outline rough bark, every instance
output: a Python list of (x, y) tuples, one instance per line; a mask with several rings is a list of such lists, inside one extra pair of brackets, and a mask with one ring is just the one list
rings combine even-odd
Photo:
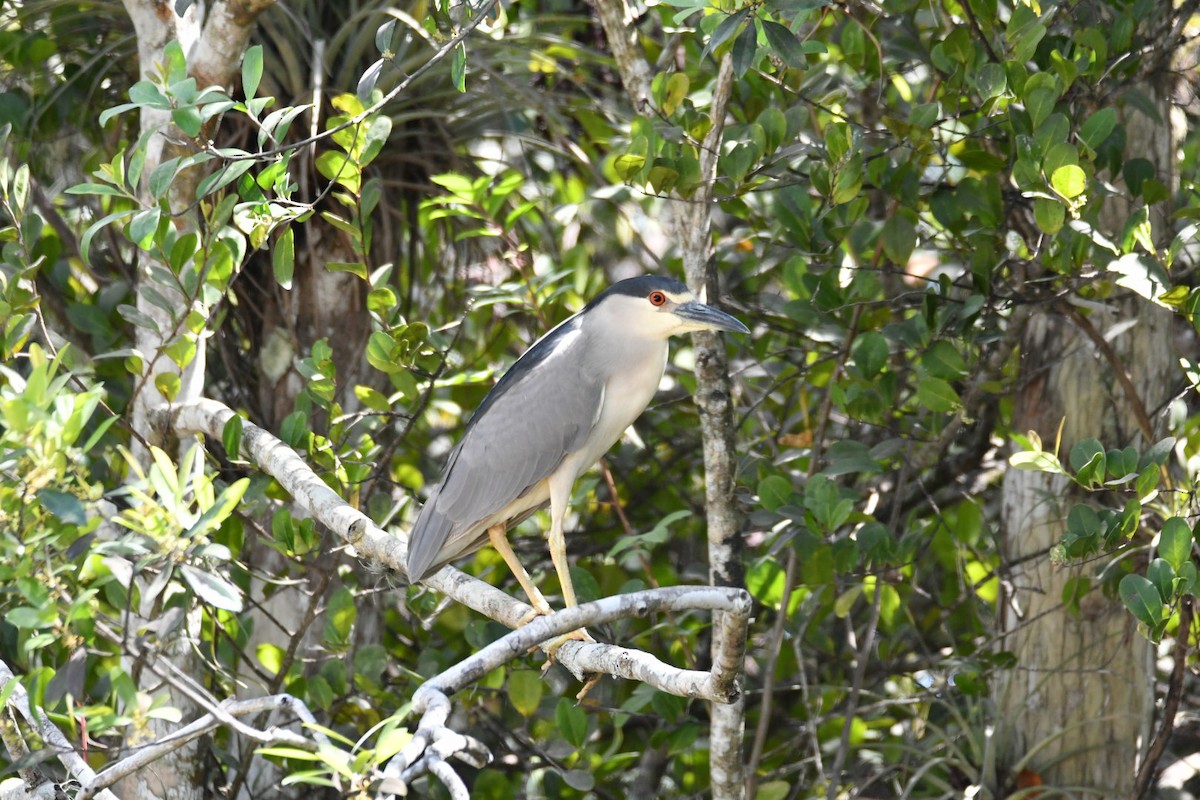
[[(1001, 676), (996, 696), (1003, 761), (1012, 766), (1028, 756), (1024, 768), (1038, 773), (1046, 785), (1088, 787), (1093, 796), (1128, 797), (1133, 788), (1139, 750), (1147, 741), (1153, 706), (1153, 650), (1123, 606), (1095, 589), (1081, 601), (1081, 614), (1069, 613), (1062, 601), (1065, 584), (1079, 575), (1094, 576), (1096, 564), (1057, 565), (1047, 553), (1064, 537), (1068, 509), (1086, 498), (1072, 491), (1064, 478), (1039, 472), (1009, 470), (1004, 481), (1002, 552), (1006, 563), (1013, 564), (999, 612), (1004, 648), (1016, 655), (1016, 667)], [(1129, 294), (1088, 312), (1061, 306), (1032, 312), (1023, 333), (1019, 391), (1013, 413), (1013, 429), (1037, 431), (1048, 448), (1053, 446), (1061, 422), (1060, 457), (1065, 460), (1075, 442), (1094, 436), (1107, 448), (1150, 445), (1144, 431), (1149, 422), (1155, 439), (1162, 435), (1162, 423), (1153, 415), (1170, 397), (1174, 364), (1171, 313), (1141, 297)], [(1160, 179), (1171, 186), (1176, 141), (1171, 128), (1127, 107), (1123, 119), (1132, 151), (1155, 162)], [(1101, 222), (1108, 234), (1119, 234), (1133, 208), (1122, 196), (1108, 197)], [(1166, 209), (1158, 208), (1153, 216), (1157, 235), (1169, 234)], [(1158, 103), (1164, 120), (1171, 118), (1166, 101)]]
[[(693, 334), (697, 386), (695, 400), (699, 410), (705, 475), (705, 511), (708, 536), (710, 580), (714, 586), (742, 587), (745, 579), (741, 557), (741, 522), (735, 499), (737, 462), (733, 408), (733, 389), (723, 337), (710, 331)], [(710, 115), (712, 125), (702, 145), (701, 173), (706, 179), (705, 188), (691, 201), (675, 200), (672, 221), (681, 250), (687, 282), (695, 292), (705, 291), (714, 300), (720, 291), (715, 267), (712, 261), (711, 215), (717, 156), (724, 128), (726, 108), (732, 90), (733, 76), (732, 58), (727, 54), (720, 63)], [(714, 798), (743, 798), (746, 789), (743, 750), (745, 727), (745, 703), (741, 699), (729, 705), (711, 705), (710, 774)], [(711, 643), (714, 658), (728, 649), (717, 634)]]

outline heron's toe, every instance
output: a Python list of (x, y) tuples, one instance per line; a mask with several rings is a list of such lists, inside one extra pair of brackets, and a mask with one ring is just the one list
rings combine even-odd
[(548, 657), (547, 663), (543, 666), (543, 670), (547, 668), (554, 663), (557, 652), (561, 647), (565, 643), (571, 640), (594, 644), (598, 642), (583, 628), (581, 628), (559, 637), (546, 646), (545, 651)]
[(539, 617), (551, 615), (555, 612), (547, 603), (540, 606), (535, 604), (530, 610), (523, 615), (517, 622), (517, 627), (523, 627)]

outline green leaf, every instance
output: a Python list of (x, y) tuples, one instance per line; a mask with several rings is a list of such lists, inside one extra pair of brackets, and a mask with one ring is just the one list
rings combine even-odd
[(849, 158), (839, 171), (834, 185), (830, 194), (830, 201), (835, 205), (841, 205), (849, 203), (857, 198), (861, 192), (863, 181), (862, 154), (855, 154)]
[(851, 353), (854, 363), (864, 378), (870, 379), (880, 372), (886, 364), (890, 354), (889, 347), (887, 340), (882, 334), (874, 331), (869, 331), (856, 337), (851, 346)]
[(586, 740), (588, 725), (586, 713), (565, 697), (559, 699), (555, 713), (555, 719), (559, 732), (568, 743), (577, 748), (582, 747)]
[(854, 605), (862, 595), (863, 587), (862, 583), (855, 583), (843, 592), (835, 599), (834, 606), (834, 613), (837, 618), (844, 619), (848, 616)]
[(956, 380), (966, 376), (968, 371), (965, 360), (954, 344), (945, 340), (939, 340), (931, 345), (921, 357), (921, 366), (933, 377), (948, 380)]
[(1155, 465), (1148, 465), (1141, 469), (1135, 484), (1135, 492), (1139, 500), (1143, 502), (1148, 502), (1156, 494), (1160, 476), (1159, 471), (1159, 467)]
[(465, 93), (465, 88), (466, 68), (467, 62), (465, 45), (461, 40), (452, 53), (451, 66), (451, 75), (452, 83), (458, 92)]
[(1184, 519), (1177, 517), (1171, 517), (1165, 521), (1158, 544), (1158, 554), (1177, 571), (1181, 569), (1184, 563), (1190, 561), (1193, 543), (1193, 532)]
[(90, 183), (82, 183), (68, 187), (64, 193), (83, 195), (91, 194), (109, 196), (128, 197), (127, 193), (117, 187), (104, 184)]
[(151, 246), (161, 218), (161, 209), (156, 204), (137, 213), (129, 225), (129, 239), (140, 248), (146, 250)]
[(1103, 447), (1099, 441), (1094, 438), (1088, 438), (1075, 443), (1070, 452), (1068, 462), (1074, 470), (1078, 471), (1082, 469), (1098, 455), (1106, 455)]
[(239, 614), (243, 609), (242, 591), (222, 576), (182, 563), (179, 568), (184, 579), (200, 599), (217, 608)]
[(1058, 459), (1051, 453), (1044, 451), (1023, 451), (1012, 454), (1009, 459), (1009, 463), (1013, 468), (1029, 471), (1039, 471), (1063, 475), (1064, 471)]
[(757, 48), (757, 38), (756, 27), (752, 22), (746, 25), (735, 41), (732, 51), (732, 62), (735, 75), (740, 79), (753, 65)]
[(311, 107), (307, 104), (291, 107), (285, 107), (272, 112), (263, 121), (257, 137), (258, 146), (262, 147), (270, 137), (274, 136), (276, 140), (283, 138), (289, 129), (294, 118)]
[(1079, 153), (1075, 146), (1065, 142), (1059, 142), (1049, 146), (1043, 159), (1043, 169), (1046, 174), (1052, 175), (1058, 168), (1070, 165), (1077, 166), (1079, 162)]
[(948, 412), (959, 407), (961, 402), (957, 394), (947, 381), (930, 376), (922, 376), (919, 380), (917, 390), (917, 399), (926, 408), (935, 412)]
[(1176, 438), (1168, 436), (1158, 441), (1143, 453), (1139, 463), (1139, 468), (1152, 464), (1157, 467), (1161, 467), (1165, 464), (1175, 448)]
[(1080, 603), (1090, 590), (1092, 585), (1091, 579), (1086, 576), (1077, 576), (1067, 580), (1062, 590), (1062, 602), (1072, 614), (1078, 615), (1080, 611)]
[[(779, 560), (772, 558), (763, 558), (753, 563), (747, 572), (745, 584), (747, 589), (758, 602), (766, 606), (779, 610), (782, 603), (785, 579), (785, 573)], [(801, 592), (791, 592), (788, 614), (795, 610), (801, 597)]]
[(793, 68), (803, 68), (807, 66), (807, 57), (803, 47), (796, 35), (783, 25), (769, 20), (762, 20), (761, 23), (765, 37), (769, 45), (784, 64)]
[(1144, 158), (1131, 158), (1122, 164), (1122, 176), (1131, 193), (1135, 196), (1141, 195), (1145, 184), (1155, 178), (1157, 173), (1153, 163)]
[(133, 104), (164, 110), (171, 107), (171, 101), (165, 96), (157, 85), (145, 79), (134, 84), (129, 91), (129, 97)]
[(386, 143), (391, 131), (392, 125), (391, 117), (380, 115), (371, 119), (362, 135), (362, 141), (359, 151), (357, 162), (360, 168), (370, 164), (378, 155)]
[(1107, 270), (1117, 274), (1116, 284), (1132, 291), (1153, 303), (1163, 305), (1160, 298), (1170, 287), (1170, 279), (1162, 265), (1153, 257), (1140, 253), (1130, 253), (1108, 262)]
[(199, 199), (216, 192), (238, 179), (253, 166), (253, 161), (248, 159), (227, 162), (213, 173), (205, 177), (198, 185), (196, 191), (196, 198)]
[(591, 792), (595, 785), (596, 778), (589, 770), (576, 768), (578, 769), (561, 770), (560, 774), (564, 782), (571, 788), (579, 792)]
[(384, 58), (380, 58), (375, 61), (365, 70), (357, 83), (355, 93), (357, 97), (364, 100), (368, 100), (375, 88), (384, 66), (388, 60)]
[(906, 266), (915, 247), (917, 234), (914, 222), (905, 213), (896, 213), (886, 221), (883, 227), (881, 237), (884, 251), (892, 262), (901, 267)]
[(787, 135), (787, 120), (785, 114), (778, 107), (771, 105), (762, 111), (757, 118), (757, 122), (764, 132), (766, 152), (771, 153), (777, 150), (783, 143)]
[(294, 232), (291, 226), (286, 226), (276, 241), (272, 257), (274, 277), (283, 290), (289, 290), (292, 286), (294, 271)]
[(285, 655), (285, 651), (280, 647), (272, 643), (259, 643), (256, 648), (256, 656), (261, 665), (272, 675), (277, 675), (282, 668)]
[(254, 45), (246, 50), (243, 58), (242, 71), (242, 87), (246, 99), (249, 100), (255, 97), (263, 72), (263, 50), (261, 45)]
[(1197, 587), (1200, 582), (1197, 567), (1195, 561), (1186, 561), (1177, 571), (1178, 579), (1178, 587), (1177, 591), (1181, 594), (1195, 594)]
[(827, 476), (833, 476), (862, 473), (870, 473), (882, 471), (882, 466), (876, 459), (872, 457), (870, 449), (866, 443), (854, 440), (842, 440), (831, 443), (826, 453), (828, 464), (820, 473)]
[(394, 57), (395, 52), (403, 41), (404, 31), (402, 30), (397, 35), (397, 19), (389, 19), (376, 30), (375, 42), (377, 50), (382, 54), (389, 57)]
[(138, 109), (141, 105), (137, 103), (126, 103), (117, 105), (104, 110), (100, 115), (98, 121), (101, 127), (114, 117), (131, 110)]
[[(1118, 484), (1137, 478), (1137, 468), (1139, 455), (1135, 447), (1130, 446), (1121, 450), (1113, 449), (1106, 452), (1107, 472)], [(1119, 485), (1110, 481), (1110, 485)]]
[(216, 499), (214, 503), (187, 529), (186, 534), (190, 539), (198, 541), (207, 536), (218, 527), (233, 513), (249, 486), (249, 478), (241, 478), (228, 485)]
[(701, 54), (701, 60), (718, 48), (734, 35), (748, 17), (751, 9), (747, 7), (729, 15), (718, 24)]
[(355, 604), (353, 593), (347, 588), (343, 586), (336, 590), (331, 596), (326, 608), (325, 638), (327, 643), (337, 645), (344, 645), (349, 643), (357, 617), (357, 608)]
[(680, 72), (672, 72), (666, 80), (666, 91), (662, 103), (662, 110), (668, 116), (674, 114), (688, 94), (690, 86), (690, 81), (686, 73)]
[(314, 762), (323, 761), (323, 757), (317, 753), (297, 748), (282, 746), (264, 747), (255, 750), (256, 754), (294, 760)]
[(1058, 95), (1054, 90), (1042, 87), (1031, 90), (1025, 102), (1033, 126), (1036, 130), (1051, 116), (1057, 103)]
[(1065, 221), (1066, 209), (1060, 202), (1044, 198), (1035, 198), (1034, 203), (1034, 214), (1038, 227), (1045, 233), (1049, 235), (1056, 235), (1062, 228)]
[(80, 499), (72, 494), (52, 489), (44, 488), (37, 492), (36, 496), (40, 504), (57, 519), (66, 524), (80, 526), (86, 524), (88, 516), (86, 507)]
[(719, 165), (728, 176), (737, 181), (741, 181), (748, 173), (761, 154), (753, 142), (740, 142), (730, 151), (719, 159)]
[(203, 124), (203, 120), (199, 111), (196, 107), (188, 105), (177, 108), (172, 111), (172, 121), (186, 134), (191, 137), (196, 137), (200, 135)]
[(361, 187), (361, 171), (348, 154), (331, 150), (322, 153), (316, 158), (315, 165), (323, 177), (337, 182), (356, 195)]
[(325, 263), (326, 268), (332, 272), (347, 272), (356, 275), (364, 280), (368, 280), (367, 266), (362, 262), (348, 262), (333, 261)]
[(990, 62), (981, 66), (975, 76), (974, 82), (982, 98), (986, 100), (1003, 94), (1007, 86), (1007, 77), (1003, 65)]
[(1046, 34), (1047, 30), (1030, 7), (1022, 3), (1016, 3), (1013, 8), (1004, 36), (1012, 47), (1013, 58), (1014, 62), (1024, 62), (1029, 60), (1033, 57), (1038, 45)]
[(1158, 590), (1152, 582), (1143, 576), (1135, 574), (1127, 574), (1121, 580), (1119, 586), (1119, 594), (1125, 606), (1140, 622), (1151, 627), (1155, 626), (1162, 618), (1162, 603)]
[(787, 478), (779, 475), (770, 475), (760, 481), (757, 488), (757, 493), (764, 508), (770, 511), (776, 511), (790, 500), (794, 492), (792, 484)]
[(545, 685), (540, 673), (532, 670), (517, 670), (509, 673), (507, 680), (507, 686), (509, 699), (514, 708), (523, 716), (527, 718), (532, 717), (537, 711), (544, 693)]
[(54, 624), (58, 617), (53, 608), (46, 608), (41, 610), (26, 606), (22, 606), (11, 609), (5, 613), (5, 619), (12, 627), (27, 629), (40, 629), (49, 627)]
[(1171, 603), (1174, 598), (1174, 586), (1175, 572), (1171, 565), (1163, 558), (1154, 558), (1148, 566), (1147, 571), (1147, 578), (1155, 587), (1163, 603)]
[(227, 457), (232, 461), (238, 461), (241, 457), (240, 449), (243, 435), (243, 418), (238, 414), (234, 414), (223, 427), (222, 440)]
[(909, 122), (914, 128), (921, 129), (929, 129), (933, 128), (940, 114), (940, 105), (937, 103), (924, 103), (913, 106), (909, 116)]
[(174, 372), (164, 372), (158, 374), (155, 378), (154, 383), (155, 387), (168, 402), (173, 402), (177, 395), (181, 387), (181, 383), (180, 376)]
[(1098, 110), (1089, 117), (1079, 131), (1079, 140), (1092, 151), (1095, 152), (1114, 130), (1117, 122), (1117, 113), (1114, 107), (1108, 106)]

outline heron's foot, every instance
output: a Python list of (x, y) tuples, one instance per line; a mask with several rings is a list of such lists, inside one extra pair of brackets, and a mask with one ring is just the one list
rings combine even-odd
[(587, 676), (586, 680), (576, 696), (577, 701), (582, 702), (590, 691), (599, 681), (603, 676), (600, 674), (592, 674)]
[(557, 638), (544, 648), (547, 655), (547, 660), (543, 666), (543, 671), (547, 670), (555, 661), (557, 652), (565, 643), (571, 640), (594, 644), (598, 642), (583, 628), (580, 628)]
[(543, 600), (541, 604), (534, 602), (531, 609), (517, 621), (517, 627), (522, 627), (542, 616), (548, 616), (554, 613), (554, 610)]

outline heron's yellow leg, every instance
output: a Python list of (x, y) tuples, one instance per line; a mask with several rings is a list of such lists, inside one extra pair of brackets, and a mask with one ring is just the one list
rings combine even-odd
[(516, 556), (506, 537), (506, 525), (497, 525), (489, 528), (488, 533), (491, 544), (499, 553), (512, 572), (527, 595), (531, 604), (538, 615), (548, 615), (554, 612), (540, 591), (534, 584), (527, 572)]
[[(551, 515), (552, 519), (551, 529), (547, 536), (548, 545), (553, 563), (561, 584), (565, 605), (570, 608), (578, 605), (571, 577), (566, 553), (565, 538), (563, 531), (563, 517), (565, 513), (566, 502), (555, 502), (552, 489)], [(596, 642), (585, 629), (581, 628), (557, 638), (545, 649), (552, 660), (556, 652), (566, 641), (576, 640), (588, 643)]]

